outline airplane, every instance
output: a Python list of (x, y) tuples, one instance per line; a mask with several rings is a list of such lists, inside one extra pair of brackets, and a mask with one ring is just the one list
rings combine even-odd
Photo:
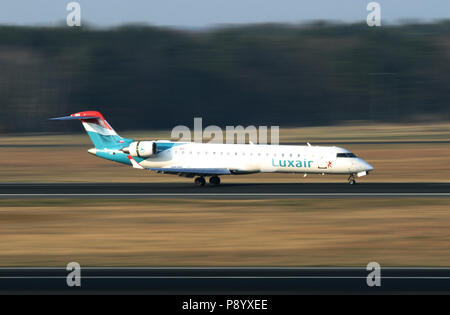
[(220, 175), (238, 175), (260, 173), (303, 173), (305, 178), (308, 174), (334, 174), (349, 175), (348, 184), (356, 184), (355, 175), (359, 177), (367, 175), (374, 169), (370, 164), (346, 149), (334, 146), (313, 146), (308, 143), (304, 146), (294, 145), (231, 144), (182, 142), (163, 140), (135, 140), (120, 137), (98, 111), (83, 111), (63, 117), (51, 118), (49, 120), (80, 120), (95, 147), (88, 150), (89, 153), (101, 158), (129, 165), (136, 169), (147, 170), (165, 174), (171, 174), (194, 179), (194, 183), (199, 186), (204, 186), (206, 182), (205, 177), (209, 177), (209, 183), (214, 186), (220, 185)]

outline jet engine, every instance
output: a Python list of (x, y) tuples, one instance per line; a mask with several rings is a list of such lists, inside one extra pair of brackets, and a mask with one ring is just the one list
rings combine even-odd
[(146, 158), (155, 155), (157, 152), (157, 145), (155, 141), (135, 141), (130, 144), (129, 147), (122, 149), (122, 151), (129, 154), (134, 157), (139, 157)]

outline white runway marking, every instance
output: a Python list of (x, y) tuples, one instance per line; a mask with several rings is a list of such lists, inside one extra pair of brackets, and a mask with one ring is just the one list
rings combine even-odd
[(428, 197), (450, 197), (450, 193), (91, 193), (93, 194), (85, 193), (44, 193), (40, 194), (19, 193), (15, 194), (0, 194), (0, 198), (47, 198), (79, 198), (83, 197), (92, 198), (100, 198), (104, 197), (113, 198), (132, 198), (136, 197), (149, 198), (184, 197), (190, 198), (194, 197), (199, 198), (203, 197), (206, 198), (234, 198), (232, 197), (239, 198), (249, 197), (258, 198), (270, 198), (307, 197), (311, 198), (320, 197), (334, 197), (338, 198), (355, 197), (403, 197), (407, 198)]
[[(83, 279), (366, 279), (366, 276), (83, 276)], [(428, 277), (424, 276), (413, 276), (409, 277), (405, 276), (384, 276), (383, 279), (412, 280), (450, 280), (450, 277), (446, 277), (432, 276)], [(66, 279), (68, 276), (0, 276), (0, 279)]]
[(22, 194), (18, 193), (16, 194), (0, 194), (0, 196), (265, 196), (269, 195), (274, 196), (367, 196), (436, 196), (450, 196), (450, 193), (91, 193), (42, 193), (31, 194), (27, 193)]

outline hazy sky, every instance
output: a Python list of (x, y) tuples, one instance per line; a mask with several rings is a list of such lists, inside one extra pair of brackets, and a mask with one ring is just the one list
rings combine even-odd
[[(308, 1), (300, 0), (78, 0), (81, 6), (82, 23), (86, 22), (101, 27), (118, 25), (126, 23), (144, 23), (156, 25), (193, 28), (226, 24), (258, 23), (267, 22), (284, 22), (295, 23), (321, 19), (351, 22), (360, 21), (365, 21), (368, 13), (366, 7), (370, 0), (312, 0)], [(66, 0), (0, 0), (0, 24), (31, 25), (50, 25), (65, 22), (67, 13), (66, 6), (70, 1)], [(381, 7), (382, 23), (395, 22), (401, 19), (419, 19), (423, 21), (431, 21), (435, 19), (450, 18), (450, 0), (379, 0)]]

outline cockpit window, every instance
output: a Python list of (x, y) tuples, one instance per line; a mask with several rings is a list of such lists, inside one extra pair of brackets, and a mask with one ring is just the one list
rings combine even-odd
[(351, 153), (337, 153), (337, 158), (353, 158), (358, 157), (355, 154)]

